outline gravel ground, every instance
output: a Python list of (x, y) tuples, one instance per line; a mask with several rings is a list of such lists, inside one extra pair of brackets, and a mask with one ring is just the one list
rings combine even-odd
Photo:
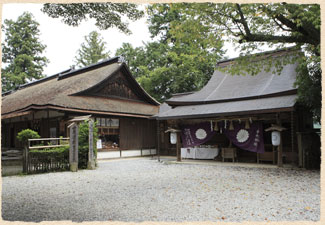
[(17, 221), (71, 220), (76, 221), (105, 221), (109, 220), (126, 221), (235, 221), (284, 221), (307, 220), (316, 221), (320, 219), (320, 172), (316, 171), (270, 168), (252, 168), (225, 166), (220, 163), (212, 165), (164, 164), (148, 158), (105, 161), (99, 162), (99, 168), (95, 170), (82, 170), (77, 173), (67, 172), (62, 172), (23, 176), (2, 177), (2, 215), (4, 220)]

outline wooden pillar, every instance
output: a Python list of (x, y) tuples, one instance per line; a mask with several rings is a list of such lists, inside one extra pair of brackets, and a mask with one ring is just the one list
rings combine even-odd
[(141, 158), (143, 154), (142, 151), (144, 147), (144, 136), (145, 132), (146, 128), (145, 130), (147, 123), (148, 125), (147, 121), (143, 121), (144, 123), (143, 127), (142, 125), (141, 128), (141, 145), (140, 152)]
[(49, 115), (49, 111), (47, 108), (47, 130), (48, 138), (50, 138), (50, 120)]
[(94, 156), (93, 145), (94, 147), (93, 136), (94, 122), (91, 118), (89, 121), (89, 146), (88, 159), (88, 163), (87, 168), (90, 169), (95, 169), (95, 163)]
[(291, 143), (292, 147), (291, 145), (292, 149), (292, 154), (294, 151), (294, 124), (293, 111), (291, 111)]
[(298, 152), (298, 158), (299, 158), (298, 162), (298, 166), (304, 168), (305, 168), (304, 165), (304, 154), (302, 146), (302, 134), (301, 132), (297, 132), (297, 136)]
[[(283, 167), (282, 152), (282, 134), (280, 131), (280, 145), (278, 147), (278, 167)], [(281, 121), (279, 112), (276, 117), (277, 125), (281, 126)]]
[(294, 115), (294, 111), (291, 111), (291, 136), (292, 152), (292, 159), (291, 157), (292, 162), (291, 162), (293, 166), (295, 164), (295, 160), (296, 158), (294, 157), (295, 153), (295, 146), (296, 148), (295, 141), (295, 129), (294, 124), (295, 120)]
[(276, 163), (276, 159), (275, 161), (276, 158), (276, 154), (275, 156), (276, 153), (275, 150), (275, 146), (272, 145), (272, 161), (274, 165)]
[(23, 173), (28, 173), (28, 148), (26, 143), (23, 149)]
[(158, 162), (160, 162), (160, 134), (161, 136), (160, 131), (161, 133), (160, 128), (160, 124), (158, 119), (156, 123), (157, 125), (157, 146), (156, 144), (157, 148), (157, 154)]
[(177, 132), (177, 138), (176, 149), (177, 157), (177, 161), (181, 161), (181, 139), (180, 137), (181, 133), (179, 132)]

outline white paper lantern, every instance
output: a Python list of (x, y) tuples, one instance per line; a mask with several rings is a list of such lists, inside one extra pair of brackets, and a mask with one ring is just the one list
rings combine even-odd
[(273, 131), (271, 135), (272, 137), (272, 144), (275, 146), (279, 146), (280, 144), (280, 132), (278, 131)]
[(170, 143), (172, 144), (176, 144), (177, 142), (177, 134), (173, 132), (171, 132), (170, 135)]

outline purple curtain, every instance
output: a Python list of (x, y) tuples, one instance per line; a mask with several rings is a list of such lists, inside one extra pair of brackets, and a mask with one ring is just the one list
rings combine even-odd
[(182, 131), (181, 133), (182, 143), (183, 147), (191, 147), (196, 146), (202, 144), (206, 142), (216, 133), (213, 129), (213, 125), (209, 122), (202, 122), (204, 123), (189, 125), (185, 125), (181, 127)]
[(261, 122), (254, 122), (251, 124), (249, 129), (245, 129), (245, 122), (241, 122), (240, 124), (237, 122), (233, 122), (234, 128), (234, 130), (229, 130), (229, 121), (228, 121), (226, 129), (224, 127), (224, 122), (221, 126), (223, 131), (227, 137), (233, 144), (242, 149), (248, 151), (260, 153), (264, 153), (263, 127)]

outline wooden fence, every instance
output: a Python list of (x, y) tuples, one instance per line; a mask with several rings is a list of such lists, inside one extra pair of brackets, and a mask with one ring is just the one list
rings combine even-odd
[(60, 147), (69, 146), (69, 138), (40, 138), (36, 139), (28, 139), (28, 147), (24, 149), (23, 160), (23, 171), (27, 173), (37, 173), (51, 171), (69, 169), (69, 164), (68, 151), (66, 155), (52, 154), (47, 154), (40, 152), (39, 153), (29, 152), (32, 150), (37, 150), (44, 151), (48, 149)]

